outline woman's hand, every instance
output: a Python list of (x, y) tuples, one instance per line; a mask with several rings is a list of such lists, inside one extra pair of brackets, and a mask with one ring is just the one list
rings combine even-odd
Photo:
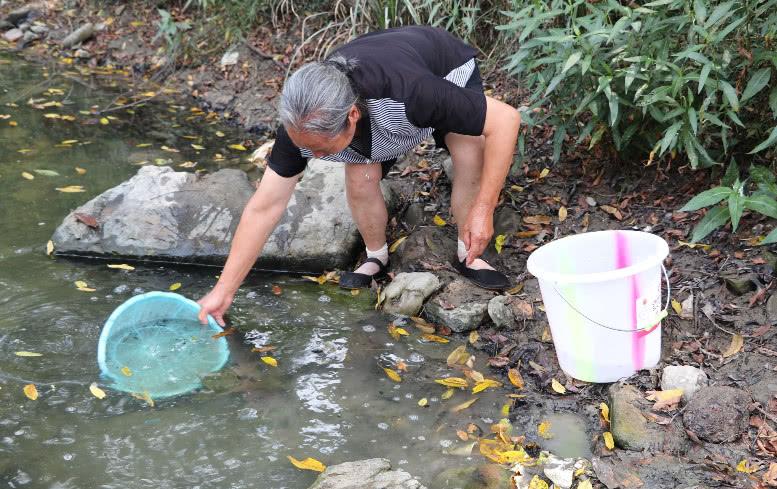
[(234, 297), (234, 293), (230, 293), (217, 285), (206, 295), (197, 302), (201, 307), (198, 317), (199, 321), (203, 324), (207, 324), (207, 315), (211, 315), (221, 327), (225, 327), (224, 315), (230, 306)]
[(465, 265), (469, 266), (476, 259), (480, 257), (488, 245), (493, 234), (493, 208), (486, 204), (475, 203), (469, 213), (463, 228), (463, 240), (468, 252)]

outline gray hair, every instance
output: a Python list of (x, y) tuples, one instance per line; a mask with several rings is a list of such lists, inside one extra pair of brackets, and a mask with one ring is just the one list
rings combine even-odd
[(336, 136), (347, 127), (347, 118), (351, 107), (359, 102), (359, 97), (352, 85), (348, 75), (356, 65), (356, 60), (348, 60), (339, 54), (322, 62), (312, 62), (304, 65), (289, 77), (284, 84), (278, 108), (280, 122), (286, 127), (301, 132), (315, 133), (330, 137)]

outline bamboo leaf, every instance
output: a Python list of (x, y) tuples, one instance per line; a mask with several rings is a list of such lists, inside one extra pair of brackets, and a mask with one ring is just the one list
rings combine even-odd
[(767, 86), (771, 78), (771, 68), (767, 67), (759, 70), (751, 77), (741, 96), (741, 101), (743, 102), (751, 98), (757, 94), (766, 86)]
[(732, 193), (732, 189), (725, 187), (715, 187), (699, 194), (694, 197), (679, 210), (685, 212), (693, 211), (716, 204), (725, 199)]
[(757, 146), (751, 151), (747, 154), (752, 154), (757, 153), (771, 146), (777, 142), (777, 125), (772, 130), (768, 138)]
[(762, 194), (761, 194), (748, 197), (744, 199), (744, 207), (770, 217), (777, 219), (777, 201), (773, 198)]
[(724, 94), (730, 105), (734, 111), (739, 111), (739, 101), (737, 97), (736, 91), (732, 85), (727, 82), (723, 80), (719, 80), (718, 82)]
[(733, 191), (730, 195), (728, 199), (728, 204), (732, 225), (732, 232), (735, 232), (738, 226), (741, 217), (745, 207), (745, 197), (738, 191)]

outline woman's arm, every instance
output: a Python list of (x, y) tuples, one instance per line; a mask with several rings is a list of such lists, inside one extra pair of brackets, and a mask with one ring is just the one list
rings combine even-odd
[(231, 304), (235, 293), (252, 267), (270, 235), (282, 217), (299, 179), (299, 175), (288, 178), (282, 177), (268, 166), (257, 190), (248, 202), (243, 212), (232, 242), (230, 252), (223, 270), (217, 283), (209, 293), (197, 302), (202, 306), (198, 317), (202, 323), (207, 322), (206, 315), (211, 315), (224, 327), (223, 315)]

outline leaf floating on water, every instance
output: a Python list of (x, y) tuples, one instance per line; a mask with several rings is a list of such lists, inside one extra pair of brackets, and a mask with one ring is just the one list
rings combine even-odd
[[(530, 482), (528, 489), (549, 489), (549, 487), (548, 483), (541, 479), (539, 476), (535, 475)], [(546, 168), (543, 172), (547, 170)]]
[(423, 407), (427, 407), (428, 405), (428, 400), (427, 398), (423, 398), (418, 401), (418, 406)]
[(397, 249), (407, 238), (407, 236), (402, 236), (392, 243), (388, 250), (390, 254), (391, 253), (394, 253)]
[(453, 388), (449, 388), (441, 395), (441, 399), (443, 400), (447, 400), (451, 398), (454, 394), (455, 392)]
[(508, 371), (508, 377), (510, 381), (516, 388), (521, 389), (525, 388), (525, 382), (520, 373), (517, 369), (511, 368)]
[(318, 472), (322, 472), (327, 468), (324, 464), (317, 460), (309, 457), (302, 461), (298, 460), (291, 456), (287, 456), (290, 462), (296, 467), (303, 470), (309, 470)]
[(489, 379), (484, 379), (484, 380), (477, 382), (475, 386), (473, 387), (472, 392), (474, 394), (478, 393), (486, 389), (494, 387), (499, 387), (503, 384), (495, 380)]
[(438, 215), (435, 215), (433, 219), (434, 224), (441, 227), (446, 225), (447, 224), (445, 220)]
[(237, 332), (236, 328), (232, 327), (230, 327), (226, 329), (213, 335), (212, 336), (213, 339), (217, 339), (223, 337), (234, 334)]
[(360, 294), (360, 289), (352, 289), (350, 292), (353, 297), (354, 295), (354, 297)]
[(150, 147), (153, 145), (150, 143), (141, 143), (136, 145), (136, 148), (143, 148)]
[(53, 253), (54, 249), (54, 244), (52, 240), (49, 240), (47, 243), (46, 248), (46, 252), (47, 256), (49, 256)]
[(453, 412), (459, 412), (466, 409), (470, 407), (480, 398), (476, 397), (475, 397), (471, 399), (453, 407), (451, 410)]
[(277, 367), (278, 364), (276, 359), (272, 357), (268, 356), (262, 356), (261, 359), (264, 363), (273, 367)]
[(38, 392), (35, 385), (33, 384), (28, 384), (24, 386), (23, 391), (25, 395), (25, 396), (31, 400), (36, 400), (38, 397)]
[(605, 445), (608, 450), (613, 450), (615, 447), (614, 441), (612, 433), (608, 431), (603, 433), (603, 437)]
[(138, 394), (132, 394), (133, 397), (139, 400), (142, 400), (146, 402), (150, 407), (154, 407), (156, 405), (155, 404), (149, 393), (146, 391), (142, 392), (144, 393)]
[(22, 172), (21, 175), (24, 178), (28, 180), (32, 180), (35, 178), (34, 175), (33, 175), (28, 172)]
[(551, 384), (552, 390), (559, 394), (565, 394), (566, 392), (566, 388), (561, 384), (554, 378), (553, 377)]
[(43, 118), (52, 119), (60, 119), (61, 117), (61, 115), (56, 113), (47, 113), (43, 115), (45, 117)]
[(731, 342), (727, 350), (722, 353), (723, 357), (726, 358), (730, 357), (738, 353), (742, 348), (744, 344), (744, 340), (741, 334), (734, 334), (732, 337)]
[(281, 295), (282, 293), (282, 289), (280, 286), (276, 285), (272, 285), (271, 289), (273, 294), (276, 295)]
[(232, 149), (239, 151), (247, 151), (247, 148), (241, 144), (233, 144), (228, 146), (231, 150)]
[(495, 239), (495, 248), (498, 254), (501, 254), (503, 246), (506, 240), (506, 236), (503, 234), (499, 234)]
[(599, 408), (600, 406), (600, 411), (602, 416), (606, 422), (610, 423), (610, 417), (609, 408), (607, 404), (603, 402), (601, 402)]
[(58, 188), (56, 188), (57, 191), (65, 193), (74, 193), (85, 192), (85, 189), (80, 185), (73, 185), (64, 187)]
[(159, 148), (167, 152), (178, 153), (181, 152), (177, 149), (169, 147), (165, 145), (163, 145)]
[(554, 437), (550, 430), (552, 424), (546, 420), (539, 423), (537, 431), (539, 436), (545, 439), (550, 439)]
[(194, 149), (199, 151), (200, 150), (205, 150), (206, 148), (200, 145), (191, 143), (191, 147)]
[(474, 345), (479, 339), (480, 337), (477, 331), (473, 330), (474, 331), (471, 331), (468, 337), (468, 339), (469, 343)]
[(100, 118), (99, 123), (102, 125), (108, 125), (110, 122), (108, 118), (102, 117), (104, 118)]
[(77, 288), (81, 289), (82, 288), (87, 288), (88, 286), (88, 284), (84, 281), (78, 280), (80, 281), (75, 281), (74, 284)]
[(74, 139), (70, 140), (65, 140), (60, 143), (62, 145), (71, 145), (77, 143), (78, 141), (77, 139)]
[(426, 333), (431, 334), (435, 333), (435, 328), (433, 324), (429, 323), (422, 318), (418, 317), (411, 317), (410, 319), (412, 320), (414, 325), (423, 332)]
[(21, 357), (38, 357), (43, 356), (41, 355), (43, 354), (34, 352), (26, 351), (19, 351), (15, 352), (15, 355)]
[(455, 377), (449, 377), (447, 378), (439, 379), (435, 379), (435, 382), (444, 386), (454, 388), (468, 388), (468, 383), (466, 379)]
[(127, 264), (108, 264), (107, 267), (113, 269), (120, 269), (130, 271), (135, 270), (135, 267), (132, 266)]
[(446, 338), (437, 335), (426, 333), (422, 335), (422, 338), (427, 341), (440, 343), (444, 344), (449, 342), (450, 340)]
[(215, 134), (217, 137), (224, 137), (225, 135), (226, 134), (221, 131), (216, 131)]
[(33, 171), (38, 174), (45, 176), (54, 177), (59, 176), (61, 175), (57, 172), (52, 170), (42, 169), (34, 169)]
[(448, 366), (460, 365), (464, 365), (469, 360), (470, 356), (466, 349), (466, 345), (460, 345), (451, 352), (448, 356), (446, 362)]
[(106, 397), (106, 393), (101, 389), (98, 387), (96, 383), (92, 383), (89, 388), (91, 393), (96, 397), (99, 399), (102, 399)]
[(177, 282), (170, 285), (169, 288), (170, 291), (174, 291), (180, 289), (182, 285), (180, 282)]
[(401, 376), (394, 370), (390, 368), (385, 368), (384, 366), (384, 371), (388, 377), (389, 378), (393, 381), (396, 382), (401, 382), (402, 380)]
[(129, 377), (133, 375), (133, 374), (129, 367), (125, 366), (121, 368), (121, 373), (126, 376)]

